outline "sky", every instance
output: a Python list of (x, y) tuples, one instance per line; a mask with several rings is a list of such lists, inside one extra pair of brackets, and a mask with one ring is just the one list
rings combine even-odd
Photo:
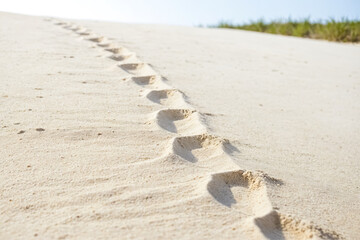
[(42, 0), (0, 0), (0, 11), (19, 13), (31, 15), (52, 16), (57, 17), (77, 19), (85, 19), (109, 21), (135, 23), (144, 23), (161, 24), (195, 26), (202, 24), (203, 25), (211, 25), (224, 21), (241, 24), (262, 18), (267, 21), (274, 19), (282, 19), (290, 17), (293, 19), (298, 19), (310, 17), (311, 20), (326, 19), (332, 18), (339, 19), (346, 17), (350, 19), (360, 19), (360, 0), (246, 0), (154, 0)]

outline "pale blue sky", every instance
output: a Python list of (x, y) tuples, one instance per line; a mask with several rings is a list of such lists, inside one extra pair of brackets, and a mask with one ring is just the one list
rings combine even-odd
[(261, 18), (266, 20), (273, 19), (286, 18), (290, 16), (295, 19), (310, 17), (314, 20), (319, 19), (323, 19), (347, 17), (351, 19), (359, 19), (360, 15), (360, 0), (247, 0), (207, 0), (116, 0), (58, 0), (54, 1), (48, 0), (2, 0), (0, 6), (0, 11), (5, 11), (36, 15), (43, 15), (69, 18), (103, 20), (136, 23), (153, 23), (183, 25), (215, 24), (222, 20), (229, 21), (233, 23), (242, 23)]

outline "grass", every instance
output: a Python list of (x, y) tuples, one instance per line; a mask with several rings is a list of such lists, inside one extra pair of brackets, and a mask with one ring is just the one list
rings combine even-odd
[(291, 36), (310, 38), (319, 39), (323, 39), (331, 41), (346, 42), (351, 42), (353, 43), (360, 42), (360, 20), (353, 20), (343, 19), (339, 21), (332, 19), (326, 21), (322, 21), (312, 22), (308, 19), (298, 21), (294, 21), (290, 19), (286, 20), (282, 20), (272, 21), (267, 23), (263, 20), (259, 20), (250, 22), (251, 23), (240, 25), (234, 25), (230, 23), (225, 22), (221, 22), (217, 25), (212, 27), (222, 28), (226, 28), (247, 30), (261, 32)]

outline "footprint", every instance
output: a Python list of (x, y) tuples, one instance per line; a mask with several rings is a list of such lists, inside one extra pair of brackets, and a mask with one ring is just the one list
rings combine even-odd
[(205, 159), (207, 160), (218, 155), (224, 154), (224, 144), (228, 143), (226, 140), (206, 134), (201, 134), (203, 135), (199, 135), (176, 137), (174, 138), (172, 144), (172, 151), (177, 155), (190, 162), (194, 163), (201, 159)]
[(57, 25), (61, 26), (62, 25), (66, 25), (66, 23), (64, 22), (56, 22), (55, 25)]
[(70, 24), (66, 26), (63, 27), (66, 29), (74, 31), (75, 29), (80, 28), (76, 25)]
[(132, 79), (136, 84), (141, 85), (151, 85), (155, 84), (160, 77), (161, 76), (155, 75), (151, 75), (147, 76), (133, 77), (132, 78)]
[(85, 29), (85, 28), (78, 26), (71, 29), (71, 30), (75, 32), (84, 31)]
[(109, 57), (109, 58), (115, 61), (117, 61), (122, 62), (126, 60), (130, 60), (132, 57), (132, 60), (136, 60), (135, 54), (123, 55), (117, 54), (115, 54)]
[(121, 64), (120, 67), (121, 68), (125, 71), (131, 74), (139, 76), (142, 75), (151, 75), (155, 74), (154, 70), (150, 67), (150, 65), (143, 63), (129, 63), (125, 64)]
[(225, 206), (233, 209), (245, 215), (250, 223), (250, 227), (254, 229), (254, 233), (261, 236), (257, 236), (258, 238), (277, 239), (284, 239), (281, 229), (279, 232), (280, 226), (280, 220), (277, 214), (273, 209), (270, 201), (267, 196), (266, 188), (261, 178), (249, 171), (237, 170), (239, 171), (232, 171), (214, 174), (212, 175), (207, 187), (208, 191), (216, 201)]
[(80, 35), (83, 36), (87, 36), (91, 35), (91, 32), (89, 31), (84, 31), (80, 32), (76, 32)]
[(131, 77), (130, 80), (131, 80), (136, 84), (145, 88), (152, 89), (166, 88), (169, 87), (164, 81), (164, 80), (161, 76), (157, 75), (149, 75), (147, 76)]
[(182, 134), (200, 134), (206, 132), (206, 128), (201, 123), (201, 119), (199, 114), (195, 110), (185, 109), (168, 109), (164, 110), (161, 110), (156, 113), (155, 121), (157, 125), (166, 130), (170, 132)]
[(240, 170), (239, 171), (225, 172), (223, 173), (213, 174), (210, 181), (207, 186), (209, 192), (213, 197), (217, 201), (221, 204), (227, 207), (240, 209), (242, 212), (248, 216), (252, 216), (252, 208), (249, 201), (249, 181), (244, 175), (244, 171)]
[(104, 49), (107, 51), (111, 52), (115, 54), (118, 54), (126, 52), (126, 49), (121, 47), (110, 47), (114, 45), (109, 45), (108, 48)]
[(106, 40), (105, 37), (101, 36), (99, 37), (88, 38), (87, 40), (94, 42), (100, 43)]
[(344, 239), (340, 235), (333, 231), (330, 231), (306, 222), (301, 220), (298, 220), (290, 216), (286, 216), (277, 212), (274, 210), (261, 217), (256, 217), (253, 221), (256, 227), (255, 232), (257, 231), (259, 236), (261, 236), (266, 239), (277, 240), (283, 240), (287, 239), (292, 240), (329, 239), (333, 240), (340, 239)]
[(146, 97), (151, 101), (158, 104), (175, 108), (184, 108), (182, 107), (188, 108), (189, 106), (186, 101), (185, 98), (186, 98), (184, 94), (180, 91), (176, 89), (165, 89), (163, 90), (152, 90), (146, 94)]
[(113, 43), (109, 42), (105, 42), (107, 43), (100, 43), (96, 44), (100, 47), (107, 48), (109, 48), (113, 46)]
[(271, 239), (275, 240), (288, 239), (313, 239), (313, 237), (318, 236), (322, 239), (339, 239), (339, 235), (335, 233), (323, 230), (321, 228), (313, 226), (302, 221), (296, 220), (289, 216), (282, 215), (273, 209), (271, 202), (268, 196), (266, 184), (276, 184), (282, 181), (268, 177), (268, 176), (261, 173), (255, 173), (248, 171), (239, 170), (213, 174), (207, 186), (208, 192), (217, 202), (225, 206), (243, 214), (248, 217), (243, 221), (249, 223), (243, 225), (248, 227), (253, 239)]

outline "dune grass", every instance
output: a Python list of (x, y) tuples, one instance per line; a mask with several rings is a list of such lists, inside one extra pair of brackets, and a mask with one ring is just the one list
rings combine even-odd
[(331, 41), (346, 42), (360, 42), (360, 20), (353, 20), (343, 19), (339, 21), (332, 19), (326, 21), (322, 21), (312, 22), (308, 19), (298, 21), (294, 21), (290, 19), (286, 20), (281, 20), (266, 22), (262, 20), (253, 21), (248, 24), (239, 25), (235, 25), (230, 23), (225, 22), (221, 22), (214, 27), (222, 28), (226, 28), (247, 30), (261, 32), (276, 34), (309, 38), (319, 39), (323, 39)]

